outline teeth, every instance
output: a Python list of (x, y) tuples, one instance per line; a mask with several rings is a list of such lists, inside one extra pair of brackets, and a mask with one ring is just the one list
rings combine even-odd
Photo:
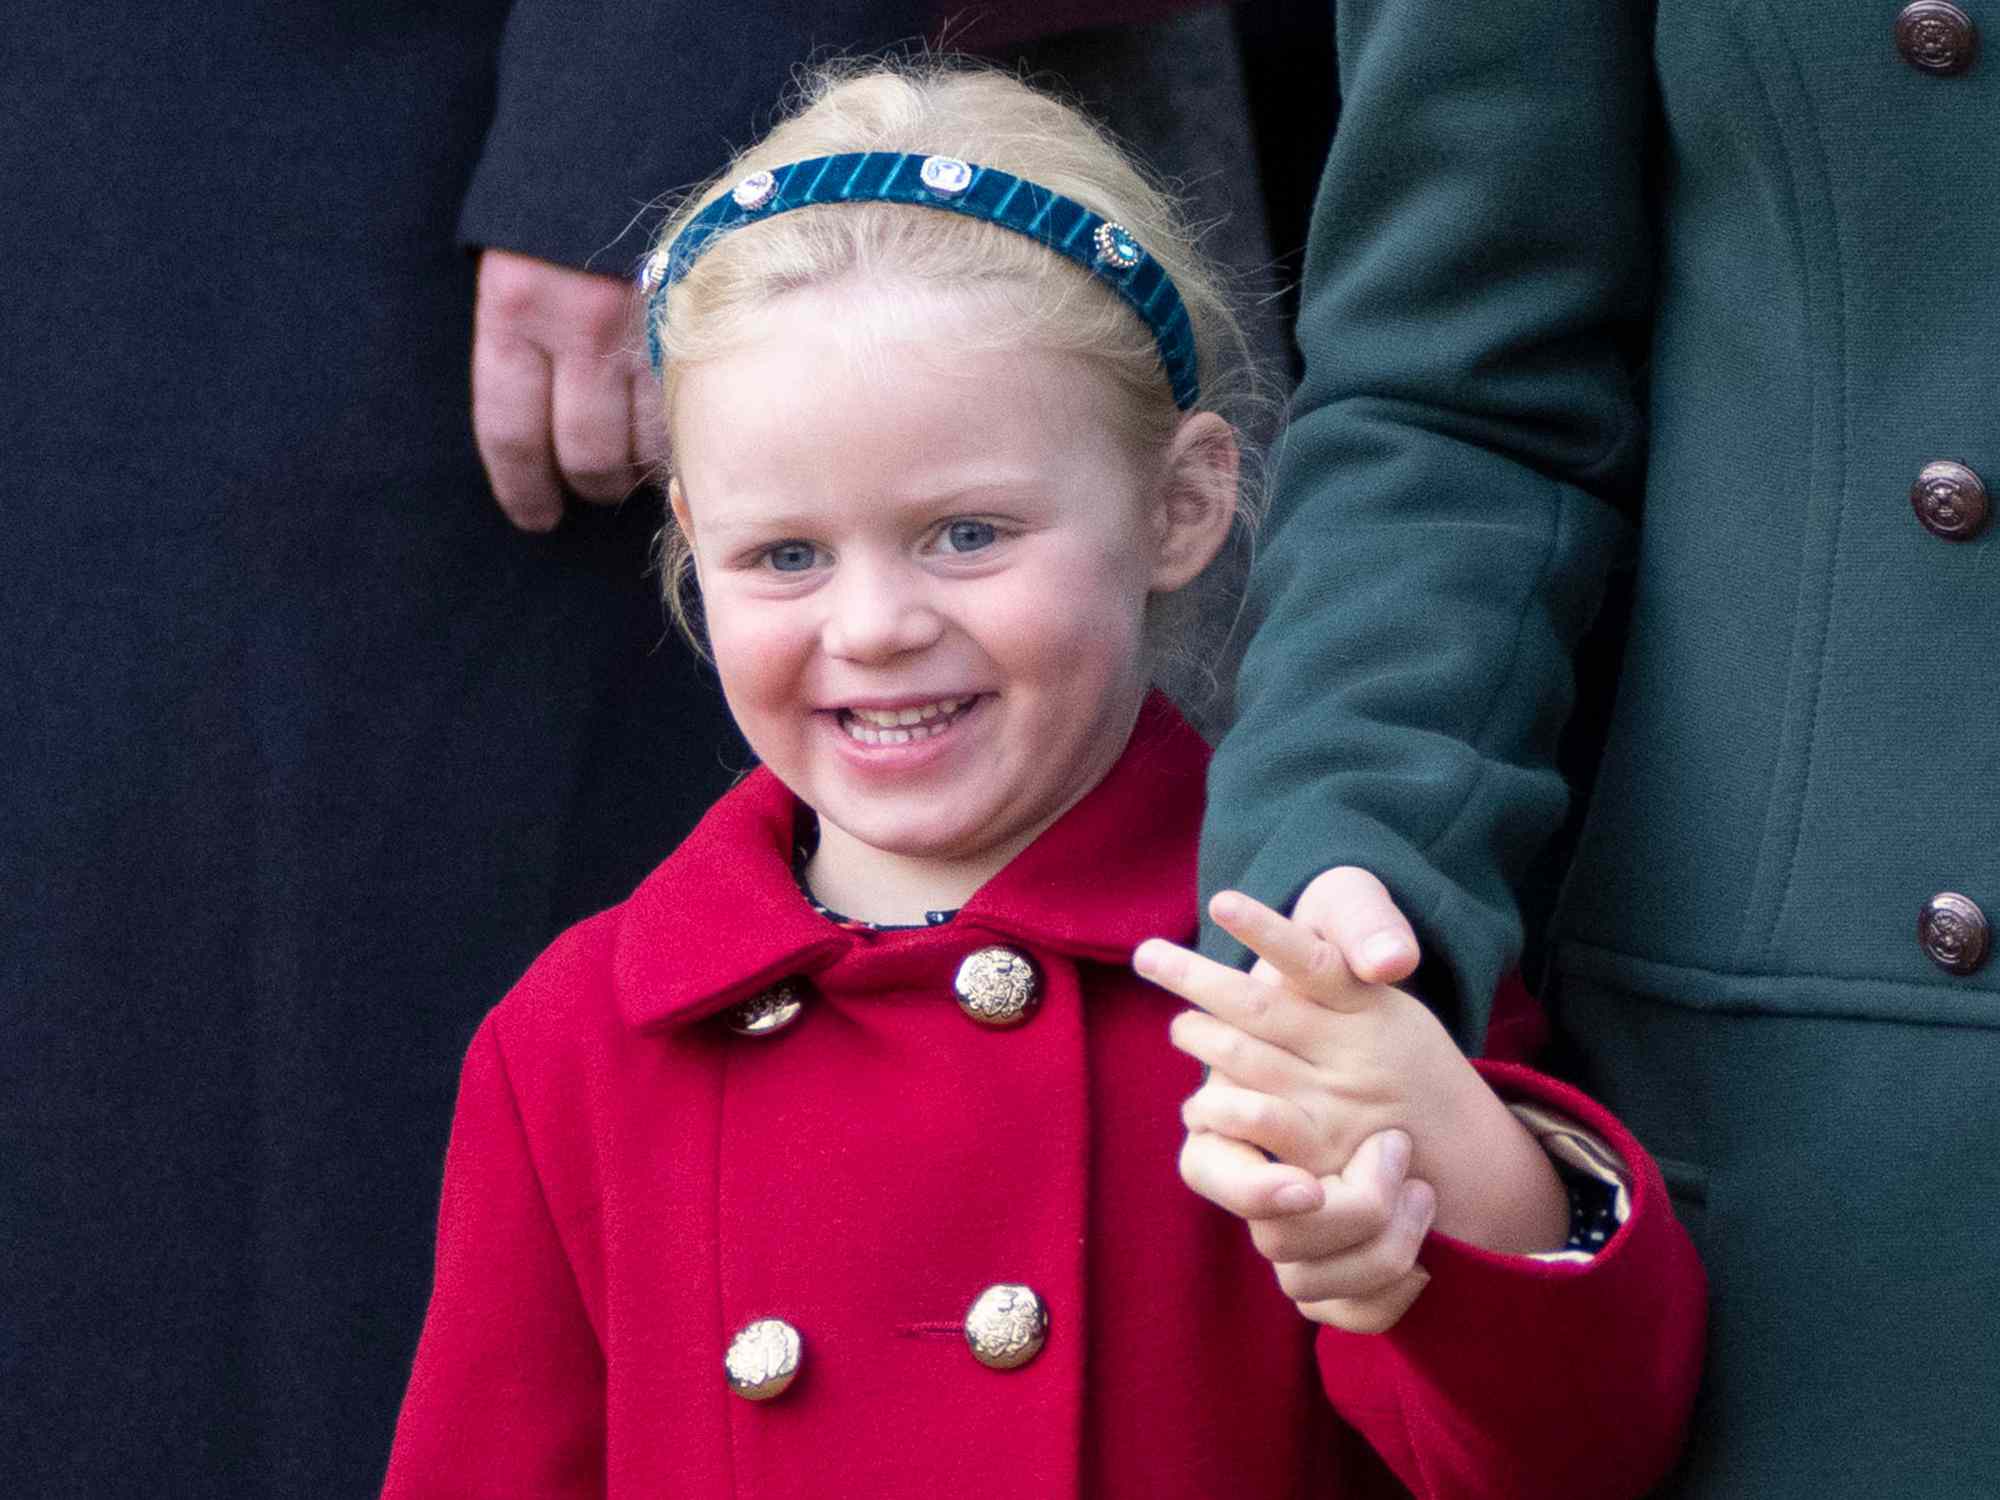
[(954, 713), (966, 700), (952, 698), (918, 706), (899, 709), (881, 710), (856, 707), (846, 711), (855, 720), (885, 729), (914, 726)]
[(957, 711), (971, 700), (950, 698), (919, 706), (888, 710), (853, 708), (844, 711), (840, 717), (841, 726), (851, 738), (868, 745), (894, 745), (918, 742), (943, 732)]

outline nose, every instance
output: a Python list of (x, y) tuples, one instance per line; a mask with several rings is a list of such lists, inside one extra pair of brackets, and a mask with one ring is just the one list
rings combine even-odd
[(906, 566), (865, 566), (849, 561), (825, 593), (828, 608), (822, 627), (822, 648), (831, 656), (846, 660), (868, 662), (885, 660), (932, 645), (942, 634), (944, 621), (929, 596), (928, 581)]

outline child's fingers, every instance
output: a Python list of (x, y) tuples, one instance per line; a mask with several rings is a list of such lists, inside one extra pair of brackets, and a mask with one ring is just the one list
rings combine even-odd
[(1179, 1160), (1180, 1175), (1187, 1186), (1200, 1196), (1242, 1219), (1266, 1219), (1315, 1210), (1324, 1200), (1324, 1190), (1318, 1181), (1301, 1169), (1266, 1160), (1255, 1148), (1240, 1141), (1203, 1131), (1191, 1133), (1184, 1142)]
[(1322, 1006), (1338, 1010), (1362, 1010), (1380, 998), (1377, 988), (1356, 978), (1339, 948), (1306, 923), (1287, 917), (1242, 892), (1224, 891), (1212, 898), (1209, 911), (1219, 925), (1253, 951), (1282, 978), (1283, 983)]
[(1361, 1143), (1343, 1173), (1320, 1179), (1326, 1201), (1311, 1213), (1251, 1221), (1250, 1229), (1258, 1251), (1274, 1263), (1320, 1261), (1378, 1240), (1390, 1226), (1413, 1152), (1409, 1136), (1399, 1129), (1375, 1133)]
[(1372, 1296), (1331, 1299), (1319, 1302), (1299, 1304), (1301, 1313), (1316, 1322), (1357, 1334), (1375, 1335), (1390, 1332), (1409, 1310), (1430, 1280), (1429, 1273), (1415, 1266), (1397, 1283)]
[(1427, 1183), (1414, 1179), (1404, 1182), (1380, 1233), (1356, 1246), (1317, 1260), (1278, 1262), (1278, 1281), (1288, 1296), (1302, 1305), (1347, 1299), (1372, 1299), (1402, 1283), (1416, 1265), (1417, 1255), (1435, 1213), (1435, 1194)]
[(1256, 976), (1219, 964), (1194, 951), (1160, 939), (1150, 939), (1134, 950), (1134, 971), (1236, 1029), (1284, 1050), (1298, 1052), (1309, 1048), (1319, 1018), (1315, 1003)]
[(1307, 1112), (1289, 1098), (1239, 1086), (1216, 1072), (1182, 1105), (1182, 1121), (1190, 1132), (1207, 1131), (1242, 1141), (1291, 1164), (1312, 1169), (1326, 1153), (1326, 1132)]
[(1230, 1080), (1252, 1090), (1283, 1097), (1307, 1097), (1319, 1090), (1313, 1067), (1294, 1054), (1199, 1010), (1188, 1010), (1177, 1015), (1170, 1024), (1169, 1037), (1173, 1046)]

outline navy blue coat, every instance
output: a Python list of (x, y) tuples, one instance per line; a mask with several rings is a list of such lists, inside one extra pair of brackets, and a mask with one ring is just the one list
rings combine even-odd
[(658, 499), (578, 512), (548, 538), (514, 534), (493, 503), (472, 445), (466, 392), (475, 243), (624, 275), (643, 247), (619, 232), (650, 196), (706, 175), (748, 134), (813, 45), (877, 45), (921, 30), (920, 6), (860, 0), (734, 8), (534, 0), (378, 5), (339, 0), (158, 6), (19, 0), (0, 44), (1, 477), (8, 521), (0, 561), (0, 1384), (0, 1495), (341, 1496), (377, 1484), (420, 1322), (455, 1069), (479, 1016), (556, 930), (625, 892), (682, 835), (742, 762), (718, 696), (666, 625), (644, 562)]

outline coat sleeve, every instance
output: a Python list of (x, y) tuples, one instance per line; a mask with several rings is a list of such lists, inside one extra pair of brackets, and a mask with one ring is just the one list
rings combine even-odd
[(1706, 1325), (1705, 1279), (1692, 1244), (1673, 1212), (1657, 1167), (1612, 1115), (1572, 1089), (1516, 1065), (1482, 1064), (1482, 1073), (1505, 1098), (1544, 1105), (1593, 1132), (1619, 1155), (1628, 1169), (1632, 1212), (1605, 1248), (1585, 1264), (1494, 1254), (1434, 1233), (1419, 1258), (1433, 1278), (1394, 1331), (1375, 1337), (1322, 1329), (1317, 1356), (1328, 1397), (1419, 1500), (1502, 1500), (1525, 1496), (1637, 1497), (1653, 1490), (1678, 1454), (1699, 1380)]
[(491, 1017), (475, 1036), (464, 1067), (446, 1166), (432, 1297), (396, 1434), (383, 1495), (434, 1500), (521, 1495), (576, 1500), (604, 1494), (605, 1362), (532, 1162)]
[(937, 7), (917, 0), (783, 0), (727, 7), (664, 0), (515, 0), (499, 51), (493, 115), (459, 219), (459, 238), (466, 246), (496, 246), (559, 263), (623, 277), (637, 265), (655, 218), (648, 210), (661, 196), (701, 183), (766, 126), (799, 65), (814, 57), (878, 49), (922, 37)]
[[(1469, 1048), (1484, 1034), (1487, 998), (1520, 951), (1517, 881), (1564, 816), (1566, 792), (1554, 758), (1573, 692), (1571, 653), (1595, 614), (1623, 539), (1644, 449), (1634, 375), (1649, 313), (1651, 240), (1644, 191), (1650, 98), (1650, 6), (1592, 0), (1341, 0), (1336, 13), (1343, 109), (1311, 225), (1300, 325), (1306, 375), (1274, 470), (1274, 506), (1251, 581), (1252, 638), (1239, 687), (1240, 716), (1216, 755), (1202, 859), (1204, 888), (1240, 887), (1285, 910), (1317, 871), (1354, 863), (1383, 878), (1439, 967), (1418, 981)], [(1212, 925), (1203, 945), (1228, 962), (1244, 955)]]

